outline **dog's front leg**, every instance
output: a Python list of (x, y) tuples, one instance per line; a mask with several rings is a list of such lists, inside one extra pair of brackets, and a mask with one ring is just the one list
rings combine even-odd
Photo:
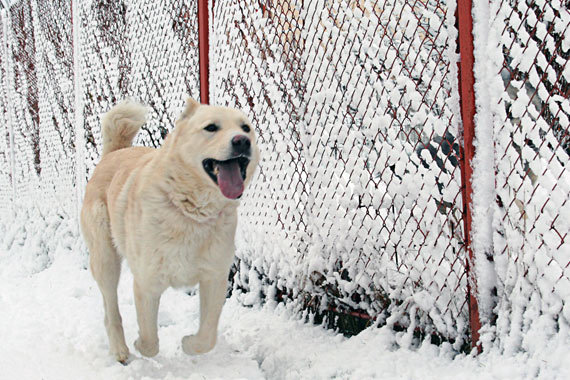
[(134, 344), (137, 350), (143, 355), (147, 357), (153, 357), (158, 353), (159, 349), (157, 326), (157, 321), (158, 311), (162, 290), (153, 289), (152, 287), (142, 287), (135, 279), (134, 288), (135, 303), (139, 328), (139, 337)]
[(186, 336), (182, 339), (182, 347), (184, 352), (190, 355), (201, 354), (208, 352), (214, 347), (217, 337), (217, 331), (219, 319), (223, 305), (225, 301), (227, 286), (227, 276), (221, 276), (211, 279), (203, 280), (199, 282), (200, 306), (200, 324), (198, 332), (194, 335)]

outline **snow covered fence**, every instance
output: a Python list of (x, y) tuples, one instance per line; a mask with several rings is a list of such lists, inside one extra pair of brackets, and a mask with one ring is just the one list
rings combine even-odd
[(476, 182), (473, 195), (480, 194), (474, 201), (473, 248), (476, 255), (475, 266), (479, 285), (480, 313), (485, 326), (482, 337), (483, 344), (495, 344), (507, 352), (514, 352), (522, 348), (530, 352), (542, 350), (545, 341), (552, 346), (567, 344), (570, 328), (570, 135), (569, 127), (570, 109), (570, 13), (567, 1), (492, 1), (487, 4), (478, 4), (474, 8), (478, 113), (476, 122), (477, 150), (474, 166)]
[[(559, 337), (569, 336), (569, 212), (568, 73), (568, 11), (560, 1), (526, 3), (502, 1), (476, 4), (474, 10), (476, 115), (472, 191), (473, 229), (465, 228), (464, 165), (468, 165), (464, 153), (462, 121), (458, 62), (456, 1), (285, 0), (281, 1), (210, 1), (209, 39), (210, 95), (211, 103), (240, 107), (255, 123), (262, 151), (261, 169), (242, 205), (234, 289), (245, 291), (242, 302), (253, 304), (268, 298), (284, 299), (299, 307), (356, 314), (407, 330), (410, 338), (417, 329), (454, 340), (457, 348), (470, 339), (466, 237), (475, 256), (471, 290), (481, 310), (483, 344), (496, 344), (510, 350), (534, 348), (523, 338), (528, 331)], [(136, 143), (159, 146), (187, 94), (199, 99), (197, 2), (124, 0), (57, 1), (25, 0), (13, 4), (2, 16), (0, 144), (0, 206), (5, 224), (26, 215), (56, 215), (74, 220), (85, 182), (101, 155), (99, 115), (124, 96), (134, 97), (150, 105), (150, 120)]]
[(215, 3), (211, 39), (211, 94), (214, 103), (236, 105), (245, 110), (259, 127), (263, 161), (260, 174), (241, 212), (245, 223), (237, 256), (241, 259), (238, 281), (251, 292), (249, 302), (256, 302), (255, 294), (272, 296), (276, 292), (317, 309), (364, 312), (384, 323), (398, 324), (412, 331), (418, 327), (462, 342), (468, 333), (467, 286), (460, 159), (461, 142), (454, 4), (397, 1), (391, 2), (346, 1), (278, 2), (228, 1)]
[(2, 180), (3, 209), (10, 203), (5, 200), (21, 201), (34, 204), (46, 210), (57, 204), (61, 210), (72, 210), (78, 200), (72, 195), (75, 182), (75, 131), (73, 127), (75, 99), (73, 92), (73, 52), (70, 38), (71, 34), (70, 4), (66, 3), (67, 7), (45, 2), (22, 2), (14, 5), (5, 13), (2, 22), (3, 40), (2, 53), (2, 128), (4, 132), (4, 157), (2, 171), (11, 181)]
[(99, 116), (119, 100), (128, 97), (145, 102), (149, 107), (149, 121), (135, 140), (135, 144), (158, 147), (172, 126), (187, 95), (199, 99), (198, 51), (196, 3), (182, 0), (163, 2), (151, 2), (139, 0), (124, 0), (118, 1), (95, 0), (77, 2), (79, 22), (73, 24), (79, 30), (77, 59), (79, 63), (80, 99), (82, 109), (81, 126), (84, 130), (85, 179), (99, 160), (101, 146)]

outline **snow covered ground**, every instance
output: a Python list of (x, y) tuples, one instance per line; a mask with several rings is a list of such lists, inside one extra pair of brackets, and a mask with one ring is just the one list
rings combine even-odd
[[(415, 348), (406, 347), (407, 337), (402, 333), (397, 334), (385, 328), (372, 328), (350, 339), (318, 326), (303, 322), (283, 306), (272, 304), (250, 308), (242, 306), (236, 297), (229, 299), (222, 314), (218, 344), (213, 351), (203, 356), (190, 357), (181, 352), (180, 341), (182, 336), (196, 330), (198, 325), (198, 296), (189, 296), (178, 290), (169, 290), (163, 296), (159, 317), (160, 354), (152, 359), (142, 358), (132, 347), (137, 331), (131, 284), (133, 278), (125, 267), (119, 291), (121, 308), (127, 340), (132, 354), (128, 366), (117, 364), (108, 353), (108, 346), (103, 324), (102, 303), (98, 289), (86, 267), (87, 259), (81, 252), (81, 241), (67, 231), (63, 236), (57, 233), (52, 237), (59, 240), (48, 246), (47, 259), (30, 240), (23, 241), (16, 235), (9, 250), (0, 250), (0, 379), (259, 379), (536, 379), (570, 379), (569, 351), (562, 347), (546, 359), (521, 353), (513, 356), (504, 356), (494, 351), (475, 357), (454, 352), (450, 345), (435, 346), (426, 342)], [(3, 233), (4, 246), (13, 237)]]

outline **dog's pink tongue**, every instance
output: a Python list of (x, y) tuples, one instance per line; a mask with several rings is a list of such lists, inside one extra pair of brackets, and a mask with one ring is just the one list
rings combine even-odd
[(220, 189), (223, 195), (231, 199), (236, 199), (243, 193), (244, 189), (244, 185), (243, 180), (241, 174), (239, 165), (237, 161), (234, 160), (227, 163), (219, 164), (218, 183)]

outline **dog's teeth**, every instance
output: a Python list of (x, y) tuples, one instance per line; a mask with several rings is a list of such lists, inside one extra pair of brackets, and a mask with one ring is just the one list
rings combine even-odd
[(215, 165), (213, 169), (213, 173), (217, 176), (218, 176), (219, 170), (219, 166), (217, 165)]

